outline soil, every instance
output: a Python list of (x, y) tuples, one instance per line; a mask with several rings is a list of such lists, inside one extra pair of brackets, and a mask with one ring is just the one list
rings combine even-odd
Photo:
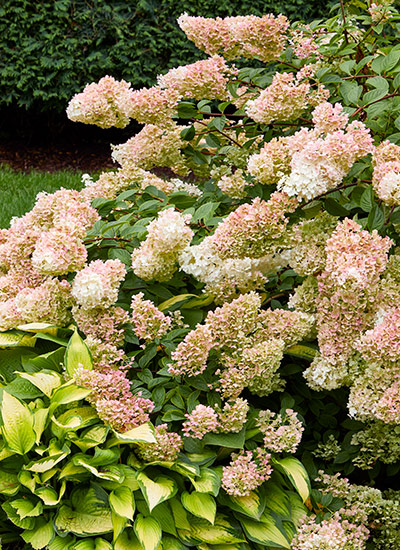
[(16, 171), (29, 172), (33, 170), (49, 172), (54, 172), (60, 170), (68, 170), (79, 171), (91, 173), (97, 172), (109, 168), (117, 168), (111, 159), (111, 151), (109, 143), (95, 143), (91, 144), (73, 143), (48, 144), (37, 146), (29, 145), (24, 141), (14, 140), (0, 143), (0, 164), (7, 164)]

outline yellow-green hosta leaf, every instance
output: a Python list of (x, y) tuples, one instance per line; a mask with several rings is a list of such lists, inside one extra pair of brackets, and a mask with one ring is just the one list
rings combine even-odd
[(75, 330), (68, 343), (65, 353), (65, 367), (68, 374), (73, 378), (75, 371), (79, 368), (83, 368), (87, 370), (93, 370), (93, 360), (89, 349), (76, 330)]
[(221, 481), (220, 476), (213, 470), (206, 468), (202, 468), (200, 472), (200, 477), (191, 479), (193, 485), (196, 490), (201, 493), (209, 493), (217, 496), (219, 492)]
[(85, 512), (81, 510), (77, 511), (66, 505), (60, 507), (55, 520), (55, 525), (56, 529), (59, 534), (67, 533), (71, 533), (82, 536), (105, 534), (113, 531), (111, 511), (100, 507), (96, 510), (90, 510), (90, 512)]
[(68, 535), (63, 537), (57, 536), (55, 536), (48, 546), (48, 550), (69, 550), (73, 548), (72, 545), (75, 540), (75, 537), (70, 536), (72, 535)]
[(150, 422), (147, 422), (143, 424), (124, 433), (120, 433), (114, 432), (115, 438), (117, 440), (115, 444), (126, 443), (156, 443), (155, 431), (154, 428)]
[(3, 390), (3, 398), (1, 408), (1, 412), (3, 421), (2, 432), (8, 448), (18, 454), (24, 455), (32, 448), (36, 440), (36, 435), (33, 427), (34, 423), (34, 419), (32, 411), (23, 403), (13, 396)]
[(282, 459), (275, 459), (274, 464), (278, 470), (285, 474), (289, 479), (301, 497), (304, 503), (309, 498), (311, 489), (309, 477), (304, 467), (298, 459), (291, 457), (287, 457)]
[(43, 507), (41, 502), (35, 502), (27, 498), (22, 498), (11, 501), (10, 500), (10, 504), (14, 509), (21, 519), (23, 519), (26, 517), (37, 517), (42, 513)]
[(136, 536), (133, 528), (126, 528), (121, 534), (116, 541), (114, 545), (114, 550), (143, 550), (143, 548), (138, 540)]
[(311, 362), (315, 357), (317, 351), (315, 348), (308, 346), (299, 344), (289, 347), (284, 353), (286, 354), (301, 358), (310, 360)]
[(36, 341), (36, 337), (32, 337), (25, 334), (14, 332), (16, 331), (10, 331), (8, 332), (0, 332), (0, 348), (7, 348), (21, 346), (30, 347), (34, 347)]
[(58, 505), (62, 498), (65, 493), (66, 487), (66, 481), (63, 479), (59, 493), (53, 488), (44, 486), (39, 487), (33, 491), (35, 495), (39, 497), (43, 502), (47, 506), (53, 506)]
[(266, 507), (271, 511), (280, 516), (289, 518), (290, 516), (289, 509), (290, 505), (289, 504), (288, 491), (283, 489), (281, 486), (273, 482), (269, 481), (266, 485), (265, 483), (260, 490), (264, 495), (266, 503)]
[(163, 543), (163, 550), (187, 550), (187, 546), (183, 544), (180, 540), (175, 537), (166, 535), (163, 534), (162, 545)]
[(153, 508), (162, 502), (172, 498), (177, 493), (178, 487), (174, 480), (170, 478), (162, 476), (157, 477), (153, 482), (144, 472), (139, 472), (137, 475), (137, 481), (151, 513)]
[(52, 416), (52, 424), (51, 428), (54, 435), (58, 438), (62, 438), (66, 432), (70, 432), (91, 425), (98, 421), (98, 417), (95, 409), (90, 406), (84, 406), (82, 407), (76, 407), (68, 410), (56, 418)]
[(163, 534), (167, 533), (176, 537), (177, 533), (175, 526), (174, 518), (169, 505), (170, 501), (158, 504), (152, 511), (151, 514), (159, 523), (163, 532)]
[(191, 528), (186, 511), (178, 498), (172, 498), (169, 502), (172, 512), (174, 519), (174, 521), (176, 528), (190, 531)]
[(191, 529), (191, 536), (198, 541), (214, 545), (215, 544), (230, 544), (244, 542), (244, 540), (241, 534), (235, 527), (231, 525), (227, 518), (217, 513), (213, 526), (206, 520), (196, 517), (192, 517), (190, 521)]
[(46, 426), (49, 410), (48, 408), (43, 408), (41, 409), (36, 409), (33, 413), (34, 420), (34, 424), (33, 428), (35, 433), (36, 439), (35, 441), (37, 445), (39, 445), (42, 434)]
[(46, 522), (46, 520), (42, 518), (38, 518), (35, 523), (35, 526), (33, 530), (27, 530), (22, 533), (21, 536), (25, 541), (25, 542), (30, 544), (35, 550), (39, 550), (47, 546), (51, 541), (54, 535), (54, 529), (52, 520)]
[(173, 296), (173, 297), (161, 303), (158, 307), (161, 311), (164, 311), (176, 305), (181, 304), (188, 301), (189, 299), (193, 298), (198, 299), (198, 296), (194, 294), (183, 294), (181, 295)]
[(45, 333), (50, 334), (55, 336), (57, 333), (58, 327), (54, 325), (46, 323), (36, 322), (38, 323), (31, 323), (17, 326), (17, 329), (20, 330), (27, 332), (38, 333)]
[(277, 548), (290, 549), (290, 544), (286, 538), (278, 528), (271, 517), (267, 516), (262, 516), (262, 521), (258, 521), (248, 518), (241, 518), (240, 522), (248, 539), (258, 544), (269, 547)]
[(26, 517), (22, 519), (20, 517), (17, 513), (15, 509), (11, 506), (10, 502), (4, 502), (2, 505), (3, 510), (6, 512), (8, 519), (18, 527), (25, 529), (34, 529), (35, 523), (35, 518), (31, 517)]
[(10, 496), (15, 494), (19, 491), (20, 483), (17, 475), (12, 473), (0, 470), (0, 494), (10, 495)]
[(155, 518), (151, 517), (143, 517), (140, 513), (136, 519), (134, 525), (134, 530), (138, 539), (144, 550), (156, 550), (161, 540), (162, 532), (161, 528), (158, 522)]
[(204, 493), (198, 493), (194, 492), (190, 494), (187, 492), (183, 492), (181, 496), (181, 501), (183, 505), (189, 512), (198, 517), (203, 518), (213, 524), (215, 520), (216, 510), (216, 503), (212, 495)]
[(44, 457), (38, 460), (32, 462), (25, 466), (25, 470), (26, 469), (33, 472), (40, 473), (48, 472), (49, 470), (53, 469), (55, 465), (62, 461), (66, 457), (67, 457), (70, 451), (67, 447), (64, 451), (58, 453), (51, 456)]
[(263, 513), (265, 508), (265, 499), (262, 492), (255, 491), (251, 491), (249, 495), (241, 497), (239, 496), (232, 496), (225, 494), (221, 494), (219, 498), (219, 502), (233, 510), (255, 519), (259, 519)]
[(112, 491), (109, 497), (110, 506), (113, 512), (121, 517), (133, 520), (133, 515), (135, 511), (135, 503), (133, 494), (131, 490), (127, 487), (121, 486)]
[(48, 397), (50, 398), (54, 390), (62, 385), (62, 379), (61, 375), (54, 371), (44, 370), (36, 373), (19, 373), (20, 377), (28, 380)]
[(290, 492), (288, 495), (289, 502), (290, 514), (292, 520), (295, 525), (298, 526), (301, 518), (306, 514), (307, 514), (308, 510), (301, 500), (297, 494)]
[(60, 405), (67, 404), (76, 401), (83, 400), (90, 394), (92, 390), (85, 388), (80, 387), (74, 384), (73, 381), (69, 381), (69, 382), (58, 388), (54, 393), (51, 398), (51, 406), (53, 410)]
[(115, 542), (124, 530), (128, 520), (126, 518), (119, 515), (112, 511), (111, 515), (113, 528), (113, 542)]

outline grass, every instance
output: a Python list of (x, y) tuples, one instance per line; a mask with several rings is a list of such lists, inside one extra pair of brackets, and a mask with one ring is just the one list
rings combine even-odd
[(7, 165), (0, 165), (0, 228), (7, 228), (12, 217), (19, 217), (31, 210), (35, 202), (36, 195), (41, 191), (54, 192), (62, 187), (69, 189), (75, 189), (80, 190), (82, 187), (81, 178), (82, 172), (65, 171), (53, 172), (55, 173), (33, 171), (27, 174), (14, 171)]

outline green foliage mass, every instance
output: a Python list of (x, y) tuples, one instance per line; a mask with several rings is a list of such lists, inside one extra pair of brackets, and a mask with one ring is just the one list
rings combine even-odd
[(28, 0), (7, 0), (0, 4), (0, 106), (11, 105), (31, 109), (63, 111), (70, 98), (88, 82), (97, 80), (106, 74), (131, 82), (133, 89), (154, 84), (156, 75), (178, 65), (185, 64), (187, 59), (197, 60), (203, 55), (190, 45), (175, 21), (184, 12), (194, 15), (211, 17), (252, 14), (283, 13), (293, 19), (309, 20), (327, 13), (328, 7), (315, 1), (290, 0), (286, 3), (279, 0), (230, 1), (200, 0), (195, 2), (166, 0), (132, 0), (124, 1), (102, 0), (43, 0), (39, 2)]

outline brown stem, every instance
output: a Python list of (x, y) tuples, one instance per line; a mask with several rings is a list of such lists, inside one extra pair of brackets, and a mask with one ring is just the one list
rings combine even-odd
[(392, 93), (387, 95), (379, 99), (373, 101), (363, 106), (358, 108), (351, 116), (353, 117), (358, 115), (361, 112), (365, 110), (365, 108), (369, 107), (371, 105), (389, 98), (397, 96), (400, 96), (400, 92), (394, 92)]
[(339, 186), (324, 193), (313, 198), (301, 205), (301, 207), (303, 207), (312, 202), (319, 199), (324, 197), (327, 195), (332, 193), (336, 191), (355, 186), (359, 183), (357, 182), (353, 183)]
[(393, 205), (386, 220), (384, 224), (385, 226), (389, 224), (390, 219), (394, 211), (396, 205)]
[[(221, 131), (222, 130), (215, 129), (215, 131), (226, 137), (226, 138), (239, 147), (242, 148), (242, 146), (239, 142), (232, 138), (227, 134), (226, 133)], [(192, 119), (192, 120), (197, 122), (202, 125), (208, 127), (208, 124), (198, 120)]]
[(278, 294), (277, 294), (267, 299), (263, 304), (264, 305), (268, 304), (273, 300), (278, 298), (283, 297), (287, 295), (287, 292), (283, 292)]
[[(343, 25), (345, 28), (346, 24), (346, 17), (345, 13), (343, 0), (340, 0), (341, 11), (343, 20)], [(344, 34), (346, 43), (348, 43), (348, 35), (347, 30), (348, 29), (344, 28)]]

